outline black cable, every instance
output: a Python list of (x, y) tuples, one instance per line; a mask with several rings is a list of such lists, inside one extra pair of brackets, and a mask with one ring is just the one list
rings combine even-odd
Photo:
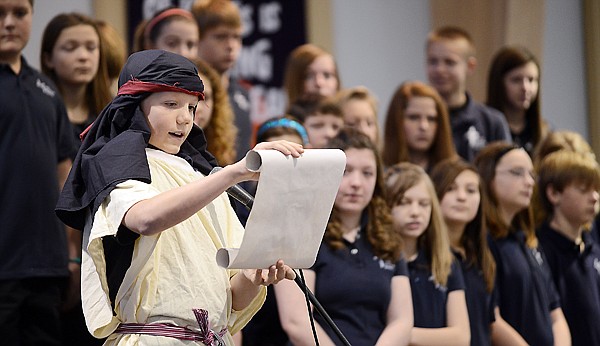
[(308, 295), (308, 297), (314, 308), (321, 316), (342, 342), (346, 346), (351, 346), (351, 345), (344, 335), (331, 318), (317, 299), (314, 295), (306, 286), (301, 280), (299, 275), (296, 275), (296, 278), (294, 280), (300, 288), (301, 290), (305, 291)]
[(314, 321), (314, 317), (312, 311), (308, 295), (308, 288), (306, 285), (304, 277), (303, 270), (299, 268), (300, 276), (301, 280), (304, 285), (304, 289), (303, 291), (305, 295), (306, 302), (312, 331), (314, 340), (315, 340), (315, 346), (320, 346), (317, 333)]

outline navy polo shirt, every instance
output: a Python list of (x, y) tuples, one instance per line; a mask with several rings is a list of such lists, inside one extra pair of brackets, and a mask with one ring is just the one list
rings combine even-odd
[[(345, 247), (335, 251), (325, 243), (321, 244), (316, 261), (312, 268), (316, 272), (315, 296), (348, 340), (353, 345), (374, 345), (387, 324), (387, 314), (391, 296), (391, 281), (394, 276), (407, 276), (408, 272), (405, 261), (401, 260), (395, 263), (384, 261), (375, 256), (371, 245), (368, 241), (363, 228), (357, 239), (352, 243), (345, 241)], [(336, 344), (342, 344), (337, 336), (318, 313), (314, 317)]]
[(594, 243), (587, 232), (582, 235), (585, 246), (584, 252), (580, 252), (579, 246), (574, 242), (552, 228), (546, 222), (538, 231), (538, 236), (547, 259), (561, 300), (561, 307), (564, 313), (571, 332), (572, 345), (600, 345), (600, 245)]
[(414, 327), (427, 328), (442, 328), (447, 326), (447, 299), (450, 292), (457, 290), (464, 290), (465, 286), (463, 277), (457, 261), (453, 261), (451, 268), (451, 272), (448, 278), (446, 287), (434, 283), (429, 263), (425, 252), (421, 250), (418, 254), (416, 259), (408, 263), (409, 274), (411, 287), (414, 315)]
[(495, 240), (489, 238), (489, 245), (497, 265), (495, 292), (501, 315), (530, 345), (553, 345), (554, 342), (550, 312), (560, 306), (560, 300), (552, 279), (550, 269), (544, 255), (540, 250), (528, 248), (525, 244), (525, 235), (521, 230), (504, 238)]
[(512, 141), (511, 137), (509, 127), (505, 117), (501, 112), (495, 109), (474, 101), (469, 93), (466, 93), (467, 101), (463, 106), (456, 108), (449, 109), (450, 120), (455, 147), (458, 154), (467, 161), (472, 162), (479, 151), (486, 145), (494, 141)]
[(491, 345), (491, 325), (495, 320), (494, 309), (496, 305), (494, 300), (492, 294), (487, 292), (487, 286), (482, 271), (473, 265), (471, 265), (457, 252), (453, 252), (460, 264), (465, 284), (465, 293), (466, 301), (469, 317), (471, 336), (471, 345), (475, 346), (482, 345)]
[(598, 214), (595, 218), (592, 224), (591, 232), (591, 237), (596, 244), (600, 244), (600, 214)]
[(58, 92), (50, 80), (33, 69), (22, 59), (21, 71), (16, 75), (8, 64), (0, 64), (0, 280), (40, 277), (68, 276), (66, 238), (64, 228), (54, 213), (59, 191), (57, 172), (58, 163), (73, 156), (74, 146), (72, 131), (65, 109)]
[(250, 109), (251, 107), (248, 89), (244, 87), (240, 79), (230, 78), (227, 92), (228, 92), (229, 99), (234, 115), (234, 120), (237, 130), (236, 146), (237, 160), (244, 158), (247, 152), (251, 149), (252, 131), (252, 125), (250, 115)]

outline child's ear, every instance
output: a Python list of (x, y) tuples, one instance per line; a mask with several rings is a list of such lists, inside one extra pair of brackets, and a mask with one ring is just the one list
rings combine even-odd
[(477, 59), (473, 56), (468, 56), (466, 61), (467, 63), (467, 69), (468, 73), (472, 73), (475, 71), (477, 64)]
[(546, 191), (545, 191), (547, 198), (553, 206), (554, 206), (558, 205), (560, 201), (561, 193), (555, 189), (553, 185), (552, 186), (551, 184), (546, 187)]

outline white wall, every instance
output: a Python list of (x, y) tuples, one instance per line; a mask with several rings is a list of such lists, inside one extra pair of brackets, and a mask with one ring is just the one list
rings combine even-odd
[[(426, 80), (424, 61), (424, 43), (430, 27), (429, 8), (429, 1), (407, 0), (333, 0), (334, 54), (338, 62), (343, 85), (347, 87), (358, 85), (363, 85), (371, 89), (380, 99), (379, 120), (383, 122), (390, 99), (399, 83), (409, 79)], [(542, 115), (557, 129), (568, 129), (576, 131), (587, 137), (587, 131), (582, 20), (580, 1), (546, 0), (545, 6), (546, 16), (544, 32), (544, 47), (542, 73)], [(487, 71), (487, 66), (479, 66), (479, 71)]]
[(587, 119), (587, 101), (585, 81), (585, 67), (584, 44), (581, 1), (546, 0), (544, 37), (543, 48), (544, 48), (542, 65), (542, 115), (557, 129), (565, 129), (577, 131), (585, 137), (589, 139)]
[(424, 42), (430, 27), (428, 1), (406, 0), (332, 0), (333, 15), (334, 55), (338, 63), (343, 87), (362, 85), (370, 89), (379, 98), (379, 114), (380, 124), (384, 121), (390, 99), (399, 85), (406, 80), (417, 80), (426, 81), (424, 49)]
[(34, 2), (34, 7), (32, 29), (30, 40), (25, 49), (24, 54), (29, 64), (39, 69), (41, 40), (44, 28), (51, 19), (59, 13), (68, 12), (78, 12), (89, 15), (93, 15), (92, 0), (38, 0)]

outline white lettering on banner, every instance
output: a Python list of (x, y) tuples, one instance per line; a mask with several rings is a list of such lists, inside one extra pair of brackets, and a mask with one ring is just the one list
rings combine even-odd
[(270, 53), (272, 45), (271, 41), (265, 38), (257, 40), (252, 46), (243, 46), (240, 58), (236, 67), (239, 76), (244, 79), (255, 79), (262, 82), (269, 82), (273, 76), (273, 58)]
[(259, 124), (275, 116), (280, 116), (284, 114), (287, 101), (286, 95), (283, 89), (274, 87), (265, 88), (264, 86), (258, 85), (252, 87), (249, 92), (251, 106), (251, 118), (255, 124)]
[(252, 85), (249, 91), (249, 99), (251, 107), (250, 116), (254, 124), (260, 123), (272, 117), (283, 115), (287, 104), (287, 97), (282, 87), (269, 86), (274, 83), (274, 64), (276, 63), (273, 50), (275, 46), (274, 35), (281, 31), (283, 27), (282, 18), (283, 7), (282, 3), (286, 0), (254, 2), (249, 0), (244, 3), (240, 0), (234, 0), (240, 10), (243, 26), (242, 36), (245, 40), (237, 63), (231, 72), (232, 76), (249, 81)]
[(237, 3), (242, 21), (242, 37), (246, 37), (252, 34), (254, 30), (254, 22), (252, 18), (254, 12), (254, 8), (249, 4), (243, 4)]
[(259, 10), (259, 28), (260, 32), (265, 33), (273, 33), (277, 32), (281, 28), (281, 24), (280, 15), (282, 9), (280, 3), (276, 2), (269, 3), (260, 5)]

